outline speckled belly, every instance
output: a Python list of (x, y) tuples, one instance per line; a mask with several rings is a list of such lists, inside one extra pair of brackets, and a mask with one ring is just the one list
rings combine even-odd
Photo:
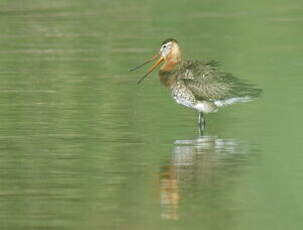
[(188, 90), (182, 83), (178, 82), (176, 82), (172, 88), (172, 96), (178, 104), (181, 104), (185, 106), (190, 108), (194, 108), (197, 102), (194, 96), (191, 91)]
[(201, 101), (196, 99), (192, 92), (188, 89), (187, 89), (185, 85), (179, 82), (176, 82), (174, 86), (172, 88), (172, 96), (178, 104), (180, 104), (184, 106), (198, 110), (200, 112), (206, 113), (217, 112), (218, 108), (217, 107), (213, 102), (207, 101)]

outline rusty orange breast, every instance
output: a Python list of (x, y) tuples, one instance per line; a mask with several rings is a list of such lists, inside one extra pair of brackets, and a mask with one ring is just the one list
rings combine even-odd
[(177, 75), (176, 74), (173, 70), (169, 71), (162, 69), (160, 69), (159, 72), (159, 77), (161, 82), (165, 87), (170, 88), (173, 86), (177, 79)]

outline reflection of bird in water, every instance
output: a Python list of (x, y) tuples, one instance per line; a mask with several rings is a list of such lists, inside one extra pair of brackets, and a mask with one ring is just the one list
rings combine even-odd
[[(182, 191), (190, 190), (190, 193), (185, 192), (187, 195), (191, 193), (194, 186), (200, 185), (201, 186), (206, 186), (213, 177), (220, 174), (221, 171), (224, 167), (224, 174), (228, 171), (226, 167), (230, 166), (234, 166), (236, 161), (241, 155), (245, 156), (245, 150), (241, 149), (239, 143), (231, 139), (222, 139), (211, 136), (202, 136), (197, 139), (191, 140), (176, 140), (172, 155), (172, 159), (169, 165), (162, 168), (162, 172), (160, 174), (160, 199), (162, 210), (162, 218), (175, 220), (179, 218), (178, 206), (182, 196)], [(231, 161), (232, 158), (235, 161)]]
[(162, 169), (163, 171), (160, 176), (160, 201), (162, 208), (162, 212), (161, 214), (162, 218), (175, 220), (179, 219), (178, 210), (178, 205), (180, 197), (179, 196), (178, 184), (176, 176), (175, 177), (174, 167), (167, 166)]
[(191, 61), (193, 60), (185, 61), (183, 60), (178, 42), (174, 39), (167, 39), (161, 45), (159, 53), (150, 60), (131, 70), (134, 70), (158, 58), (158, 60), (138, 82), (139, 83), (155, 69), (158, 65), (164, 61), (164, 63), (159, 72), (159, 76), (162, 83), (171, 90), (172, 96), (176, 102), (190, 108), (196, 109), (199, 113), (199, 123), (200, 133), (204, 130), (205, 124), (205, 120), (203, 116), (206, 113), (217, 112), (219, 108), (239, 102), (244, 102), (251, 101), (261, 93), (261, 90), (256, 88), (252, 85), (240, 80), (228, 73), (223, 72), (218, 69), (216, 62)]

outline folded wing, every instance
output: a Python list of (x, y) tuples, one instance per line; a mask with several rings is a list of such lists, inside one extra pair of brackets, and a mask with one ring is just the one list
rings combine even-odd
[(261, 93), (261, 89), (255, 88), (254, 85), (242, 81), (228, 73), (222, 72), (217, 69), (217, 63), (211, 62), (187, 61), (184, 62), (182, 67), (183, 71), (180, 72), (178, 79), (184, 82), (188, 89), (192, 91), (196, 98), (201, 100), (216, 101), (227, 101), (225, 100), (234, 101), (230, 99), (237, 98), (250, 98), (252, 99), (257, 96)]

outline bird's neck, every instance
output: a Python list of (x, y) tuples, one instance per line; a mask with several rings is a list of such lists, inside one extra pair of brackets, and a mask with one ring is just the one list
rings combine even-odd
[(164, 86), (168, 88), (172, 88), (172, 87), (176, 81), (177, 77), (175, 72), (173, 71), (168, 71), (161, 69), (159, 71), (159, 78), (161, 82)]
[(166, 57), (165, 58), (165, 62), (163, 66), (162, 65), (161, 70), (166, 71), (172, 71), (176, 66), (180, 61), (181, 63), (181, 53), (179, 49), (173, 49), (173, 51)]
[(177, 49), (173, 49), (172, 53), (171, 53), (165, 58), (165, 62), (161, 68), (160, 67), (159, 74), (160, 80), (164, 86), (170, 88), (173, 86), (176, 81), (177, 77), (176, 73), (176, 69), (178, 69), (178, 65), (180, 64), (182, 59), (181, 57), (181, 53), (178, 47)]
[(161, 82), (165, 87), (170, 88), (173, 86), (177, 79), (177, 71), (179, 63), (181, 63), (181, 60), (170, 60), (166, 62), (165, 63), (159, 71), (159, 77)]
[(171, 60), (169, 61), (164, 63), (164, 64), (161, 68), (160, 70), (165, 71), (172, 71), (174, 69), (178, 62)]
[(164, 64), (161, 68), (161, 70), (166, 71), (172, 71), (176, 66), (180, 61), (181, 63), (181, 58), (180, 54), (176, 55), (170, 55), (165, 59), (165, 63)]

